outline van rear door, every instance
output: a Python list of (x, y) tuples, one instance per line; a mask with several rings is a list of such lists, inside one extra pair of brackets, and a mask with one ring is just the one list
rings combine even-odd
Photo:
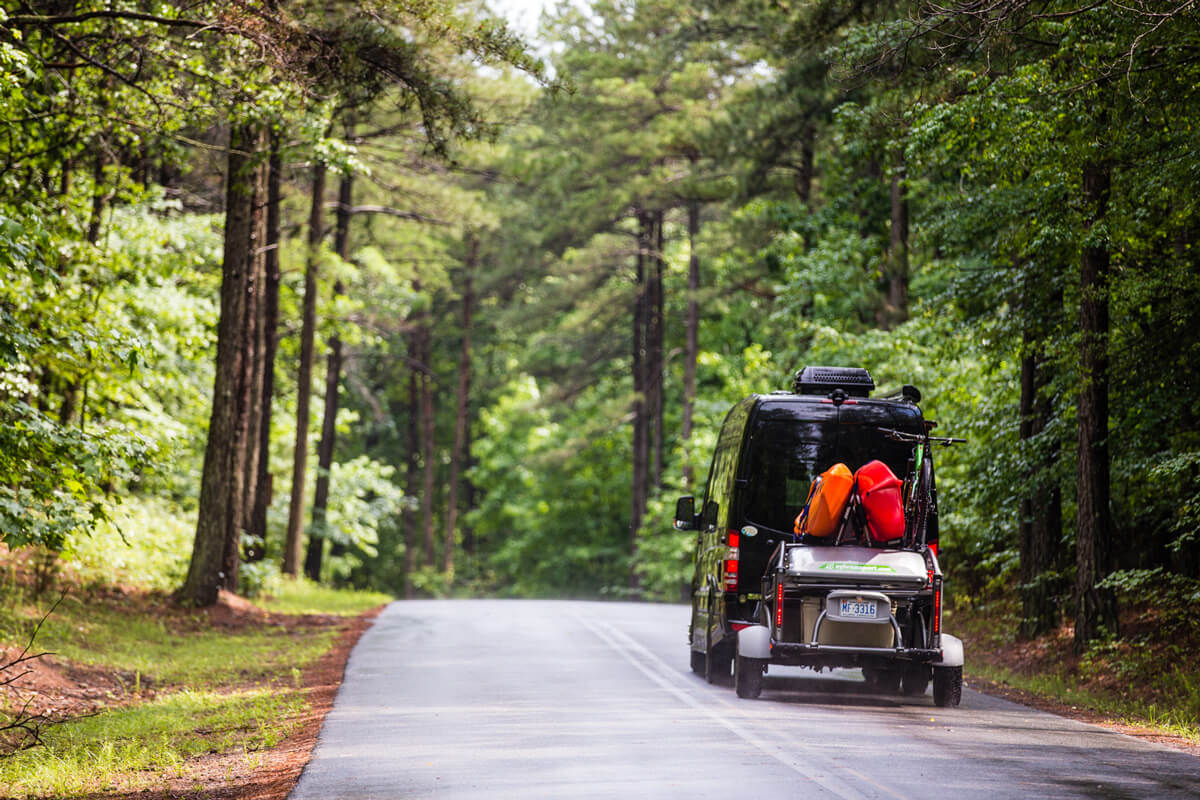
[(781, 532), (792, 533), (795, 519), (803, 508), (813, 478), (840, 461), (853, 470), (874, 459), (882, 460), (897, 474), (903, 477), (912, 446), (890, 440), (878, 432), (879, 426), (921, 433), (923, 426), (919, 409), (914, 404), (862, 399), (839, 405), (814, 397), (766, 398), (752, 417), (739, 471), (739, 483), (743, 482), (738, 505), (736, 524), (744, 531), (748, 526), (756, 535), (740, 537), (742, 592), (758, 592), (758, 583)]

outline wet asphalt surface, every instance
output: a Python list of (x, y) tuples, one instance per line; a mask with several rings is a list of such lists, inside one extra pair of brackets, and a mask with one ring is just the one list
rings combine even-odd
[(965, 689), (960, 708), (938, 709), (929, 694), (915, 698), (869, 694), (857, 669), (819, 674), (803, 669), (771, 669), (759, 700), (740, 700), (730, 687), (709, 685), (688, 669), (687, 607), (620, 603), (479, 600), (397, 602), (387, 608), (356, 646), (313, 757), (290, 797), (296, 800), (343, 798), (846, 798), (1200, 798), (1200, 758), (1104, 729), (1039, 712)]

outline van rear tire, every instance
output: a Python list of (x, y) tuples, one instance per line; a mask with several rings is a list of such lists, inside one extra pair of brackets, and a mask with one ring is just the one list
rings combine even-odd
[(706, 675), (707, 682), (718, 685), (728, 685), (731, 678), (731, 671), (734, 659), (732, 650), (724, 640), (712, 648), (706, 659), (707, 670)]
[(738, 698), (753, 699), (760, 697), (764, 678), (765, 660), (744, 657), (740, 655), (736, 657), (734, 669), (734, 678), (735, 688)]
[(706, 665), (706, 658), (703, 652), (692, 649), (690, 652), (690, 666), (693, 673), (701, 676), (705, 675)]

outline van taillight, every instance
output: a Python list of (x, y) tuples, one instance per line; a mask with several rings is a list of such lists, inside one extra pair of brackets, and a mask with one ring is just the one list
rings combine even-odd
[(738, 587), (740, 549), (739, 551), (740, 538), (737, 531), (729, 531), (727, 537), (728, 549), (724, 563), (724, 587), (726, 591), (737, 591)]

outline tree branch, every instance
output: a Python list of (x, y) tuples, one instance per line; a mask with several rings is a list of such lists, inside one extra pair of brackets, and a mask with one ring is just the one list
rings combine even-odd
[[(363, 205), (361, 206), (352, 206), (346, 209), (351, 215), (362, 214), (377, 214), (440, 226), (450, 226), (450, 222), (431, 217), (417, 212), (407, 211), (379, 205)], [(335, 201), (325, 203), (325, 209), (341, 209), (342, 205)]]
[(3, 21), (4, 26), (12, 27), (53, 26), (79, 23), (95, 19), (116, 19), (141, 21), (170, 26), (179, 26), (199, 29), (214, 27), (212, 23), (182, 18), (171, 18), (138, 12), (113, 10), (109, 9), (70, 15), (45, 16), (41, 15), (13, 15)]

